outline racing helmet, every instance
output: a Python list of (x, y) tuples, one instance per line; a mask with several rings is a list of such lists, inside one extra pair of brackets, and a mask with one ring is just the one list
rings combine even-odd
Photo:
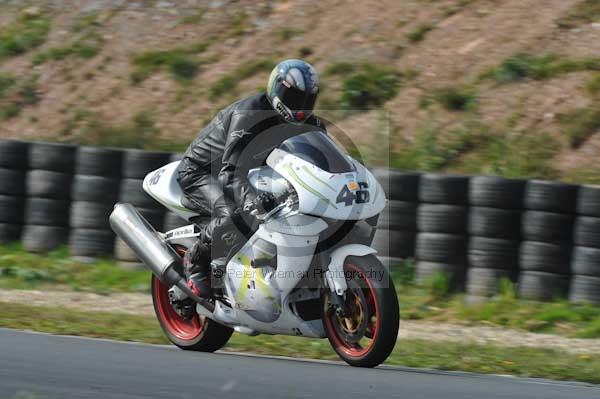
[(274, 68), (270, 76), (267, 88), (267, 96), (273, 107), (286, 121), (293, 123), (304, 123), (312, 114), (319, 90), (319, 75), (315, 68), (306, 62), (298, 59), (290, 59), (281, 62)]

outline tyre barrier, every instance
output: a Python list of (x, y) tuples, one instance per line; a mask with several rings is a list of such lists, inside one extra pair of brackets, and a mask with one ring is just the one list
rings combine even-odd
[(383, 188), (388, 200), (385, 208), (379, 216), (374, 230), (371, 234), (370, 244), (378, 250), (379, 256), (384, 258), (387, 264), (394, 265), (400, 263), (402, 259), (410, 258), (414, 256), (417, 227), (417, 212), (419, 189), (419, 184), (421, 173), (410, 171), (401, 171), (382, 168), (373, 168), (371, 171)]
[(117, 149), (83, 146), (78, 148), (76, 155), (75, 174), (71, 194), (72, 200), (69, 224), (70, 228), (69, 249), (72, 257), (83, 262), (92, 261), (98, 257), (112, 257), (115, 243), (115, 237), (108, 220), (119, 195), (119, 185), (122, 166), (123, 151)]
[(96, 147), (89, 147), (85, 146), (78, 149), (76, 158), (75, 171), (75, 175), (96, 176), (119, 179), (121, 174), (123, 155), (123, 151), (115, 149)]
[(29, 147), (29, 143), (15, 140), (0, 140), (0, 244), (4, 244), (19, 241), (21, 234), (24, 215), (25, 177), (28, 161)]
[(571, 259), (571, 268), (572, 276), (569, 291), (569, 300), (576, 303), (587, 302), (600, 305), (600, 187), (587, 185), (581, 185), (579, 191), (576, 206), (577, 216), (575, 220), (573, 240), (574, 244)]
[[(68, 243), (70, 198), (71, 194), (71, 187), (77, 147), (73, 145), (52, 143), (35, 142), (29, 145), (28, 170), (26, 177), (25, 227), (23, 233), (23, 247), (32, 252), (46, 252)], [(51, 237), (44, 239), (44, 234), (55, 234)]]
[(510, 179), (494, 176), (476, 176), (471, 178), (469, 185), (469, 211), (467, 225), (469, 240), (467, 252), (468, 266), (466, 289), (466, 302), (471, 303), (478, 303), (499, 293), (502, 280), (516, 281), (518, 273), (519, 243), (521, 236), (521, 211), (523, 207), (525, 185), (525, 181)]
[(577, 196), (577, 186), (558, 182), (534, 180), (529, 180), (526, 185), (524, 203), (524, 211), (522, 221), (522, 232), (523, 240), (520, 247), (519, 264), (520, 269), (519, 282), (519, 293), (522, 298), (543, 301), (566, 296), (568, 288), (570, 273), (570, 260), (573, 236), (573, 214), (576, 210)]
[[(421, 282), (438, 273), (450, 273), (453, 286), (466, 288), (468, 301), (496, 295), (502, 279), (518, 281), (517, 291), (522, 297), (537, 300), (547, 300), (568, 294), (570, 301), (600, 303), (600, 187), (534, 180), (527, 181), (488, 176), (447, 175), (375, 168), (373, 172), (382, 185), (388, 199), (387, 206), (378, 219), (376, 229), (358, 223), (355, 228), (362, 244), (371, 244), (394, 264), (407, 257), (415, 257), (417, 262), (416, 276)], [(182, 154), (77, 146), (49, 143), (30, 143), (13, 140), (0, 140), (0, 244), (20, 239), (27, 250), (44, 252), (69, 243), (72, 256), (89, 257), (115, 255), (125, 267), (137, 267), (141, 263), (112, 235), (106, 219), (114, 203), (120, 201), (133, 203), (159, 229), (169, 230), (190, 223), (165, 209), (143, 191), (142, 180), (149, 172), (167, 163), (181, 159)]]
[(120, 202), (129, 203), (137, 207), (152, 209), (164, 209), (164, 207), (145, 192), (143, 188), (143, 179), (132, 179), (126, 178), (120, 181), (119, 200)]
[(417, 226), (418, 234), (416, 240), (415, 256), (417, 261), (416, 266), (416, 277), (418, 282), (425, 283), (435, 275), (440, 273), (448, 275), (450, 286), (454, 289), (463, 289), (467, 267), (467, 219), (468, 189), (469, 177), (460, 175), (445, 175), (428, 173), (421, 176), (418, 193), (419, 203), (417, 214)]
[(139, 150), (125, 150), (124, 153), (121, 171), (121, 177), (128, 179), (142, 179), (150, 172), (163, 166), (168, 163), (169, 163), (171, 154), (164, 152), (154, 152)]

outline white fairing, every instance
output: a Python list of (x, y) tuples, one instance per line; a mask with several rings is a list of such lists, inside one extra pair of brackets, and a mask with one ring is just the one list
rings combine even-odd
[(330, 173), (294, 155), (275, 148), (267, 159), (267, 164), (283, 177), (294, 187), (299, 199), (299, 209), (301, 213), (341, 220), (359, 220), (368, 218), (378, 214), (385, 208), (385, 194), (380, 184), (370, 172), (361, 164), (351, 159), (355, 167), (355, 171), (342, 173)]
[(175, 161), (149, 173), (145, 178), (143, 182), (143, 188), (153, 198), (171, 211), (188, 220), (192, 217), (197, 216), (198, 214), (184, 207), (181, 202), (183, 193), (177, 179), (177, 169), (180, 161)]

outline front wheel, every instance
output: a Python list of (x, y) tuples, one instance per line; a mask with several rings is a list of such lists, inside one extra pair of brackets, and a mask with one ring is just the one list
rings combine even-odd
[(397, 297), (393, 283), (387, 271), (378, 259), (372, 255), (361, 257), (347, 257), (344, 266), (348, 288), (342, 305), (336, 312), (336, 307), (332, 305), (329, 291), (324, 296), (324, 309), (323, 320), (327, 336), (334, 350), (344, 361), (353, 366), (362, 367), (374, 367), (385, 361), (392, 351), (396, 343), (399, 325), (399, 307)]
[(194, 312), (193, 316), (188, 318), (182, 317), (172, 306), (169, 299), (169, 287), (161, 282), (157, 277), (152, 276), (152, 296), (155, 312), (160, 325), (168, 339), (175, 345), (184, 350), (189, 350), (207, 352), (213, 352), (221, 348), (227, 343), (234, 330), (205, 317), (200, 316)]

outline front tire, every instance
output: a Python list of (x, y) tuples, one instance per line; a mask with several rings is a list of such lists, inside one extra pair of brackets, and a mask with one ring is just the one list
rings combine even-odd
[(201, 317), (196, 313), (188, 321), (178, 314), (170, 303), (168, 291), (169, 287), (161, 282), (156, 276), (152, 276), (152, 295), (154, 308), (157, 318), (162, 329), (169, 340), (175, 345), (184, 350), (188, 350), (206, 352), (213, 352), (221, 348), (227, 343), (233, 332), (233, 329), (222, 325), (206, 317)]
[(343, 316), (337, 314), (331, 304), (329, 291), (324, 297), (324, 308), (323, 321), (329, 341), (335, 351), (344, 361), (352, 366), (361, 367), (374, 367), (385, 361), (394, 348), (397, 338), (399, 326), (399, 304), (393, 283), (386, 269), (374, 255), (360, 257), (347, 257), (344, 264), (344, 269), (348, 286), (343, 306), (344, 310)]

